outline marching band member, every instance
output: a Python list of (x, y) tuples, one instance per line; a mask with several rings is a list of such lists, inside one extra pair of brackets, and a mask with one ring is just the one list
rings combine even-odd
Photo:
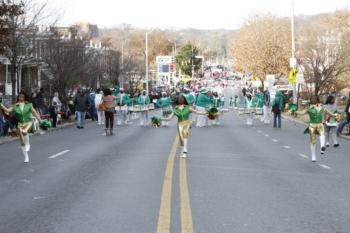
[[(197, 111), (202, 113), (206, 113), (206, 108), (210, 106), (212, 102), (211, 98), (212, 94), (208, 90), (204, 89), (202, 89), (199, 94), (196, 101), (196, 109)], [(209, 124), (208, 118), (206, 117), (202, 114), (199, 115), (201, 116), (197, 116), (197, 122), (196, 127), (201, 127), (208, 126)]]
[(175, 115), (178, 119), (178, 125), (177, 125), (180, 141), (182, 148), (182, 158), (186, 158), (187, 157), (188, 149), (188, 139), (190, 128), (191, 128), (190, 113), (194, 113), (205, 117), (208, 114), (205, 112), (195, 110), (191, 107), (188, 104), (185, 97), (181, 94), (177, 99), (176, 107), (173, 110), (169, 117), (165, 118), (161, 118), (162, 121), (170, 121)]
[(38, 123), (42, 123), (40, 116), (34, 108), (32, 104), (27, 101), (27, 97), (24, 93), (20, 93), (17, 99), (17, 103), (13, 106), (9, 108), (7, 108), (2, 104), (0, 104), (0, 107), (8, 114), (13, 112), (18, 122), (17, 131), (19, 135), (20, 139), (21, 147), (24, 157), (24, 163), (29, 163), (29, 157), (28, 152), (30, 151), (30, 147), (29, 134), (33, 128), (33, 124), (32, 117), (33, 116), (40, 122)]
[[(170, 98), (171, 97), (168, 97), (166, 92), (162, 92), (162, 97), (157, 101), (157, 105), (161, 108), (162, 108), (162, 115), (165, 119), (166, 118), (172, 113), (172, 102)], [(162, 121), (162, 126), (169, 126), (169, 122), (167, 121)]]
[(135, 119), (139, 118), (139, 114), (141, 114), (137, 111), (136, 111), (139, 105), (138, 104), (139, 93), (137, 92), (135, 92), (132, 98), (131, 102), (133, 111), (132, 110), (131, 119), (133, 120), (137, 120)]
[(263, 116), (262, 120), (264, 123), (265, 124), (270, 124), (270, 114), (271, 108), (270, 93), (268, 89), (266, 89), (263, 94), (264, 96), (263, 112)]
[(234, 106), (234, 100), (232, 96), (231, 95), (229, 103), (229, 107), (231, 110)]
[(138, 102), (137, 102), (141, 107), (140, 125), (143, 126), (147, 126), (148, 124), (148, 109), (150, 102), (150, 98), (147, 94), (145, 90), (143, 90), (141, 95), (138, 98)]
[(253, 115), (251, 107), (252, 107), (252, 94), (249, 92), (247, 92), (244, 97), (244, 102), (246, 118), (246, 123), (248, 126), (253, 125)]
[[(187, 102), (189, 106), (193, 107), (196, 101), (196, 94), (188, 88), (185, 88), (184, 90), (184, 94), (183, 94), (186, 99)], [(192, 115), (190, 115), (191, 121), (193, 124), (196, 120), (196, 116)]]
[(256, 119), (257, 118), (259, 118), (259, 115), (262, 119), (263, 115), (264, 98), (263, 92), (259, 91), (254, 95), (254, 97), (252, 101), (252, 108), (256, 109), (255, 110)]
[[(214, 92), (213, 95), (212, 105), (213, 107), (218, 109), (219, 113), (220, 111), (220, 110), (223, 104), (220, 97), (219, 97), (217, 92)], [(217, 116), (213, 121), (213, 125), (220, 125), (219, 116)]]
[(316, 151), (317, 135), (319, 135), (321, 147), (321, 154), (324, 154), (326, 149), (325, 146), (325, 132), (323, 122), (324, 114), (334, 117), (334, 114), (329, 111), (325, 108), (317, 101), (316, 97), (312, 96), (310, 103), (310, 107), (302, 111), (297, 111), (297, 114), (302, 114), (300, 115), (308, 114), (310, 121), (308, 128), (306, 129), (304, 133), (309, 133), (310, 135), (310, 145), (312, 158), (312, 162), (316, 162)]
[(119, 118), (117, 118), (117, 125), (121, 125), (123, 124), (127, 125), (127, 111), (128, 105), (130, 101), (130, 100), (129, 96), (125, 93), (123, 88), (120, 88), (120, 91), (117, 96), (117, 104), (119, 108), (118, 113)]
[[(326, 147), (329, 147), (330, 145), (330, 137), (332, 137), (332, 140), (334, 144), (334, 147), (339, 147), (339, 144), (337, 138), (336, 131), (338, 124), (338, 123), (334, 117), (326, 116), (325, 117), (325, 125), (326, 143)], [(331, 95), (327, 98), (327, 99), (324, 107), (330, 112), (334, 113), (335, 115), (338, 111), (337, 107), (335, 103), (335, 97)]]

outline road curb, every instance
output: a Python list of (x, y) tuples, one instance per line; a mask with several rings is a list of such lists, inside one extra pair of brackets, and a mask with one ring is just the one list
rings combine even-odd
[[(299, 124), (307, 126), (308, 124), (300, 120), (284, 115), (283, 114), (283, 119), (285, 119)], [(348, 140), (350, 140), (350, 137), (349, 136), (341, 135), (338, 137)]]
[[(33, 134), (31, 134), (31, 136), (38, 135), (44, 135), (48, 133), (50, 133), (67, 128), (75, 126), (77, 124), (74, 122), (70, 122), (72, 123), (67, 123), (63, 125), (58, 127), (59, 128), (52, 128), (47, 131), (44, 133), (43, 134), (39, 132), (44, 132), (42, 131), (38, 131)], [(0, 145), (6, 144), (12, 142), (19, 140), (19, 137), (12, 137), (14, 138), (10, 138), (3, 140), (4, 139), (0, 139)]]

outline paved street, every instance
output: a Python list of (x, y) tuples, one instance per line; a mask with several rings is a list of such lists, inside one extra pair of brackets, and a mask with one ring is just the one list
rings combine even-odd
[(309, 156), (309, 138), (303, 134), (304, 126), (284, 121), (282, 131), (257, 122), (253, 127), (244, 126), (244, 119), (230, 112), (222, 118), (221, 126), (206, 128), (192, 128), (189, 143), (189, 157), (185, 160), (180, 158), (175, 121), (167, 128), (143, 128), (136, 124), (116, 128), (116, 136), (105, 137), (101, 128), (91, 123), (83, 130), (69, 128), (31, 138), (32, 147), (30, 164), (24, 164), (18, 141), (0, 145), (0, 233), (151, 233), (155, 232), (212, 233), (350, 233), (350, 142), (340, 139), (340, 148), (328, 148), (325, 155), (318, 155), (318, 163), (311, 163)]

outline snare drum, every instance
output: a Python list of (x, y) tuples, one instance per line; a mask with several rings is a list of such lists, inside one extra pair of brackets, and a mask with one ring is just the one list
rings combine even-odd
[(258, 115), (263, 115), (263, 109), (261, 108), (256, 108), (255, 110), (255, 114)]
[(238, 108), (238, 114), (241, 115), (245, 114), (245, 109), (243, 108)]
[(139, 105), (134, 105), (133, 108), (134, 112), (140, 112), (141, 110), (141, 106)]
[(152, 104), (149, 104), (149, 110), (154, 110), (155, 108), (155, 107), (154, 103), (150, 103)]

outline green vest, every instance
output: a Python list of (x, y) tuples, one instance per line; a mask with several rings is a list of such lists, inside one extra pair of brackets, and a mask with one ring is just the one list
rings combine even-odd
[(26, 102), (24, 106), (23, 111), (21, 109), (19, 104), (15, 104), (14, 106), (14, 110), (15, 116), (18, 122), (24, 124), (22, 123), (27, 123), (32, 121), (31, 104), (31, 103)]
[(315, 124), (319, 124), (323, 123), (323, 118), (325, 110), (323, 107), (322, 107), (319, 112), (315, 107), (310, 107), (312, 108), (309, 108), (307, 112), (309, 116), (310, 120), (310, 123)]
[(190, 108), (187, 106), (185, 106), (182, 110), (178, 107), (177, 107), (174, 109), (173, 110), (174, 116), (175, 114), (178, 118), (178, 122), (180, 122), (188, 120), (190, 115)]

